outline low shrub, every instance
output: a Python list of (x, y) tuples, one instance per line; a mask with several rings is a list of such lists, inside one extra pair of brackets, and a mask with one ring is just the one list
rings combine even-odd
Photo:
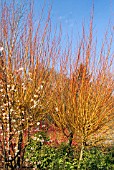
[[(31, 137), (30, 144), (26, 147), (25, 158), (25, 162), (29, 165), (31, 165), (37, 170), (76, 170), (77, 168), (79, 156), (79, 154), (77, 155), (75, 154), (75, 150), (67, 144), (64, 144), (64, 143), (57, 147), (53, 147), (45, 144), (47, 142), (48, 144), (49, 140), (49, 139), (46, 138), (45, 134), (36, 134), (32, 139)], [(91, 149), (84, 151), (83, 160), (82, 160), (80, 169), (83, 170), (110, 170), (114, 169), (114, 149), (107, 150), (106, 152), (101, 151), (101, 149), (95, 148), (91, 148)]]
[(72, 169), (70, 170), (76, 169), (77, 165), (77, 159), (74, 159), (74, 153), (72, 148), (65, 144), (61, 144), (57, 149), (57, 147), (53, 147), (49, 145), (46, 145), (45, 142), (49, 143), (48, 142), (48, 140), (46, 137), (45, 140), (43, 135), (41, 136), (40, 134), (40, 140), (39, 138), (39, 134), (36, 134), (32, 139), (31, 137), (30, 143), (26, 148), (25, 154), (24, 158), (27, 165), (32, 165), (35, 169), (44, 170), (65, 170), (63, 169), (67, 170)]
[(104, 152), (97, 148), (92, 148), (92, 149), (85, 151), (84, 154), (83, 159), (81, 163), (81, 170), (110, 170), (114, 169), (114, 156), (113, 154), (114, 150), (113, 150), (109, 152)]

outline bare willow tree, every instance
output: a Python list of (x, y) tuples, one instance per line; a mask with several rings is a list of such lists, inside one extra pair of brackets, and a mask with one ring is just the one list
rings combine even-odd
[[(73, 137), (81, 148), (78, 169), (80, 168), (80, 162), (82, 159), (84, 148), (91, 143), (90, 139), (92, 135), (95, 143), (95, 139), (94, 135), (102, 136), (104, 132), (108, 129), (107, 127), (109, 126), (111, 121), (114, 116), (114, 103), (113, 99), (114, 85), (114, 80), (112, 72), (113, 68), (114, 61), (113, 60), (114, 56), (111, 49), (112, 44), (113, 40), (113, 30), (112, 30), (110, 38), (105, 35), (104, 40), (102, 44), (101, 50), (99, 54), (97, 54), (96, 45), (93, 40), (93, 19), (91, 19), (90, 24), (89, 32), (89, 36), (85, 34), (84, 26), (83, 29), (82, 38), (78, 47), (75, 62), (74, 61), (70, 64), (68, 58), (70, 58), (69, 49), (65, 56), (64, 54), (64, 59), (61, 63), (61, 68), (59, 73), (60, 73), (58, 77), (55, 82), (55, 88), (53, 91), (51, 106), (52, 111), (51, 115), (55, 123), (63, 132), (69, 139), (69, 143), (71, 146)], [(70, 75), (68, 74), (70, 69)], [(67, 75), (64, 75), (66, 71)]]
[(16, 169), (17, 167), (21, 168), (23, 165), (24, 154), (26, 145), (28, 144), (31, 133), (33, 128), (37, 126), (37, 122), (42, 119), (47, 112), (49, 105), (48, 99), (50, 96), (50, 88), (52, 83), (51, 76), (55, 61), (57, 59), (60, 49), (59, 45), (60, 43), (60, 36), (55, 36), (56, 32), (51, 36), (50, 10), (43, 26), (42, 23), (43, 7), (42, 9), (40, 18), (35, 26), (33, 22), (33, 4), (31, 3), (27, 4), (28, 8), (25, 8), (25, 5), (19, 4), (15, 1), (13, 1), (9, 4), (3, 3), (1, 7), (0, 34), (0, 38), (2, 42), (3, 49), (4, 49), (0, 58), (0, 123), (0, 157), (5, 169)]

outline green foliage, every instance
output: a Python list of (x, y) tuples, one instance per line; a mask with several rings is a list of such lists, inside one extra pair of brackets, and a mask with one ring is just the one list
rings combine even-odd
[[(42, 170), (76, 170), (77, 168), (78, 163), (78, 159), (79, 155), (75, 157), (75, 150), (68, 145), (69, 144), (64, 144), (64, 143), (58, 147), (54, 147), (45, 144), (45, 141), (49, 142), (49, 138), (48, 140), (45, 135), (40, 136), (41, 138), (40, 137), (41, 140), (39, 142), (39, 134), (38, 134), (34, 136), (38, 138), (35, 138), (31, 139), (30, 144), (27, 146), (25, 156), (25, 160), (26, 160), (30, 163), (28, 164), (32, 164), (35, 169)], [(114, 169), (114, 149), (109, 150), (104, 153), (104, 152), (97, 148), (92, 148), (92, 149), (84, 151), (83, 160), (82, 160), (80, 169), (83, 170), (110, 170)], [(40, 142), (43, 141), (44, 137), (46, 137), (45, 138), (44, 142)]]
[(38, 161), (37, 160), (39, 159), (39, 155), (41, 154), (42, 147), (45, 142), (48, 142), (49, 139), (47, 138), (44, 132), (39, 132), (37, 133), (31, 138), (29, 143), (27, 147), (26, 146), (25, 159), (26, 159), (28, 163), (38, 164)]
[(25, 156), (25, 160), (26, 160), (31, 164), (37, 169), (44, 170), (48, 169), (49, 170), (67, 170), (71, 169), (72, 170), (76, 169), (77, 165), (77, 161), (78, 160), (74, 159), (73, 152), (72, 148), (71, 148), (67, 145), (62, 144), (60, 147), (56, 148), (52, 147), (48, 145), (44, 145), (36, 140), (31, 139), (31, 141), (29, 145), (27, 146)]
[(112, 153), (114, 152), (112, 151), (108, 153), (104, 153), (100, 150), (96, 148), (93, 148), (88, 151), (86, 151), (85, 150), (84, 155), (83, 159), (81, 163), (81, 170), (112, 170), (114, 167), (114, 155)]

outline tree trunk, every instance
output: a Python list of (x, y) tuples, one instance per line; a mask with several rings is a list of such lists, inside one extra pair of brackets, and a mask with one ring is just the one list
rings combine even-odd
[(80, 154), (79, 161), (78, 165), (77, 170), (80, 170), (80, 165), (83, 158), (83, 154), (85, 147), (84, 142), (82, 142), (82, 144)]
[(71, 148), (73, 137), (73, 133), (71, 132), (69, 136), (69, 145)]

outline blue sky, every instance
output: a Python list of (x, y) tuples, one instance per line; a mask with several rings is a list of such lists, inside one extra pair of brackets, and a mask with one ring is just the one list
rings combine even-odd
[[(62, 26), (62, 30), (64, 38), (65, 41), (65, 35), (68, 33), (70, 35), (72, 31), (73, 33), (74, 40), (76, 36), (77, 38), (77, 32), (81, 33), (81, 28), (82, 22), (84, 22), (87, 29), (88, 29), (89, 25), (90, 14), (92, 9), (93, 4), (93, 0), (47, 0), (44, 12), (44, 14), (46, 17), (49, 6), (52, 5), (51, 19), (53, 27), (57, 25), (61, 22)], [(109, 19), (110, 21), (110, 23), (114, 25), (114, 0), (94, 0), (94, 22), (93, 27), (94, 25), (94, 30), (95, 36), (97, 36), (99, 41), (101, 41), (105, 32), (108, 27), (109, 23)], [(42, 7), (44, 0), (35, 0), (35, 16), (37, 16)]]
[[(88, 30), (89, 26), (90, 17), (91, 9), (92, 11), (93, 1), (94, 1), (94, 22), (93, 26), (94, 30), (94, 35), (97, 36), (98, 42), (98, 46), (100, 47), (101, 42), (103, 38), (105, 32), (108, 27), (111, 27), (109, 26), (109, 22), (110, 20), (110, 25), (113, 25), (114, 27), (114, 0), (39, 0), (34, 0), (34, 14), (36, 19), (38, 19), (42, 8), (45, 1), (44, 17), (46, 18), (48, 13), (49, 8), (52, 4), (51, 19), (51, 21), (53, 30), (56, 25), (62, 24), (62, 31), (64, 43), (67, 43), (64, 41), (67, 41), (66, 34), (71, 35), (73, 32), (73, 45), (75, 46), (76, 41), (78, 37), (78, 33), (81, 34), (82, 26), (82, 22), (86, 23), (85, 24), (86, 30)], [(16, 2), (20, 2), (24, 0), (17, 0)], [(6, 0), (6, 2), (9, 2), (13, 0), (11, 0)], [(114, 50), (114, 42), (113, 44), (113, 52)], [(24, 1), (28, 2), (28, 0), (26, 0)], [(33, 0), (29, 0), (31, 1)]]

